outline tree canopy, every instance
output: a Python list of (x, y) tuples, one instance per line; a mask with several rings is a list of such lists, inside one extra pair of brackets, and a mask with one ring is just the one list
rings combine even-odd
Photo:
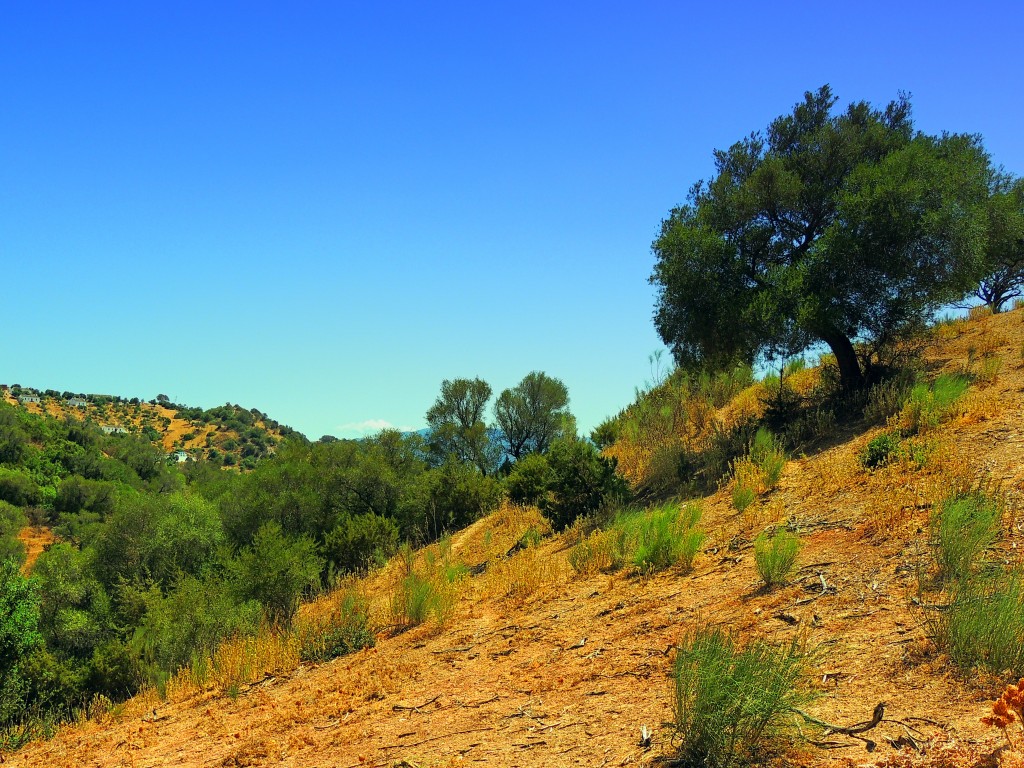
[(516, 387), (504, 390), (495, 403), (495, 418), (501, 430), (507, 452), (516, 460), (529, 453), (544, 453), (554, 440), (563, 434), (565, 421), (569, 416), (568, 405), (568, 391), (564, 383), (539, 371), (535, 371), (526, 375)]
[(1024, 291), (1024, 181), (1000, 173), (993, 176), (992, 192), (986, 210), (987, 239), (986, 248), (986, 277), (981, 281), (976, 295), (998, 313), (1006, 302), (1013, 298), (1021, 296)]
[(471, 379), (460, 378), (442, 381), (441, 392), (426, 416), (430, 431), (430, 448), (441, 464), (449, 456), (454, 456), (460, 460), (472, 463), (485, 475), (494, 470), (497, 460), (483, 416), (492, 392), (490, 385), (479, 378)]
[(652, 248), (657, 260), (650, 281), (659, 288), (654, 324), (682, 367), (720, 369), (735, 362), (795, 354), (822, 341), (835, 355), (844, 386), (860, 386), (865, 373), (853, 343), (858, 341), (887, 342), (922, 324), (938, 306), (958, 300), (975, 288), (984, 272), (985, 212), (990, 172), (979, 137), (949, 134), (930, 136), (914, 130), (909, 100), (903, 95), (881, 110), (859, 101), (835, 113), (836, 98), (825, 85), (769, 125), (766, 133), (756, 133), (714, 154), (716, 176), (693, 185), (687, 203), (670, 211)]

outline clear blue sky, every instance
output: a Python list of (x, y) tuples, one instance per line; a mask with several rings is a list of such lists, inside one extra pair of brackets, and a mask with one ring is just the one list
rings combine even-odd
[(883, 103), (909, 90), (919, 129), (981, 133), (995, 161), (1024, 174), (1024, 93), (1020, 55), (1024, 16), (1019, 3), (888, 2), (858, 3), (345, 3), (4, 3), (0, 8), (0, 274), (3, 288), (0, 383), (150, 398), (161, 392), (180, 402), (208, 407), (230, 401), (262, 410), (309, 435), (355, 436), (368, 424), (420, 428), (444, 378), (481, 376), (498, 392), (536, 368), (564, 380), (583, 431), (618, 411), (650, 374), (647, 356), (660, 345), (652, 326), (651, 243), (661, 219), (711, 167), (711, 154), (789, 110), (805, 91), (829, 82), (840, 99)]

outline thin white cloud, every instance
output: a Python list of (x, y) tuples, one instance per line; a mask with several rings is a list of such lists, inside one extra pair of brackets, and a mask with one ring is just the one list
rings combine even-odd
[(397, 429), (404, 432), (413, 430), (413, 427), (405, 426), (396, 427), (395, 425), (384, 419), (368, 419), (361, 422), (344, 424), (337, 427), (340, 437), (364, 437), (381, 431), (385, 429)]

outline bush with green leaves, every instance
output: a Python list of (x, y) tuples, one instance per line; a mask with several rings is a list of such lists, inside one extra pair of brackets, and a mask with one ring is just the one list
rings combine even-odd
[(757, 466), (761, 473), (765, 488), (770, 489), (777, 486), (786, 462), (786, 454), (781, 441), (766, 428), (762, 427), (757, 430), (752, 441), (750, 451), (750, 459)]
[(337, 574), (365, 571), (384, 564), (397, 550), (399, 538), (398, 526), (393, 520), (371, 513), (353, 516), (343, 514), (335, 528), (326, 535), (323, 546), (323, 553), (329, 566)]
[(534, 505), (540, 505), (544, 500), (552, 480), (550, 465), (543, 454), (531, 453), (516, 461), (505, 481), (505, 485), (510, 501), (517, 504)]
[(640, 573), (649, 573), (677, 565), (688, 571), (691, 567), (694, 559), (706, 537), (704, 533), (696, 528), (702, 513), (700, 506), (693, 504), (682, 506), (668, 504), (654, 509), (624, 517), (615, 523), (626, 531), (626, 538), (629, 543), (633, 565)]
[(745, 765), (776, 748), (779, 737), (788, 729), (792, 712), (811, 699), (802, 679), (808, 664), (808, 657), (795, 643), (779, 647), (756, 639), (741, 645), (734, 636), (719, 628), (700, 626), (689, 632), (677, 649), (673, 672), (674, 692), (674, 723), (678, 734), (680, 765), (692, 768), (728, 768), (734, 765)]
[(968, 670), (981, 667), (997, 674), (1008, 673), (1014, 680), (1024, 675), (1024, 576), (1017, 571), (969, 577), (954, 586), (953, 596), (947, 609), (930, 617), (929, 621), (931, 632), (940, 648), (946, 651), (955, 663)]
[(629, 509), (618, 512), (605, 530), (594, 534), (578, 543), (569, 554), (570, 565), (579, 573), (590, 573), (596, 568), (611, 571), (630, 565), (639, 573), (646, 574), (676, 566), (689, 570), (706, 537), (704, 533), (696, 527), (702, 515), (702, 508), (696, 503), (681, 505), (671, 503), (650, 509)]
[(375, 645), (375, 636), (370, 626), (369, 611), (369, 602), (365, 596), (352, 589), (343, 590), (337, 603), (326, 615), (302, 619), (296, 627), (300, 645), (300, 656), (305, 661), (324, 662)]
[(12, 559), (21, 565), (25, 557), (25, 547), (17, 537), (19, 531), (27, 524), (27, 516), (23, 510), (5, 501), (0, 501), (0, 560)]
[(774, 535), (770, 537), (764, 532), (757, 537), (754, 542), (755, 562), (758, 573), (766, 588), (784, 584), (792, 571), (801, 546), (799, 537), (789, 533), (783, 529), (778, 529)]
[(900, 426), (905, 435), (911, 435), (929, 431), (937, 427), (951, 416), (958, 401), (966, 392), (969, 386), (968, 378), (958, 375), (942, 374), (930, 385), (923, 383), (916, 384), (911, 390), (900, 416)]
[(615, 463), (600, 454), (596, 447), (588, 441), (572, 438), (561, 438), (553, 442), (546, 456), (550, 471), (548, 494), (541, 501), (540, 507), (556, 530), (564, 529), (579, 517), (592, 514), (605, 504), (623, 500), (628, 494), (628, 488), (624, 480), (615, 473)]
[(439, 626), (447, 621), (455, 607), (459, 584), (468, 573), (464, 566), (450, 559), (450, 547), (446, 540), (423, 552), (423, 564), (417, 565), (416, 554), (408, 544), (403, 545), (399, 553), (402, 574), (392, 593), (390, 607), (393, 622), (400, 627), (410, 627), (420, 625), (432, 617)]
[(736, 482), (733, 487), (731, 494), (733, 506), (739, 513), (743, 513), (756, 500), (756, 494), (753, 488), (749, 484), (742, 482)]
[(971, 493), (952, 496), (944, 500), (932, 516), (931, 527), (931, 543), (938, 567), (938, 579), (964, 579), (972, 574), (981, 555), (998, 539), (1001, 516), (1001, 508), (997, 500), (979, 489)]
[(225, 564), (233, 591), (241, 602), (253, 600), (260, 604), (268, 621), (276, 625), (288, 625), (294, 615), (304, 592), (318, 583), (324, 560), (317, 555), (317, 546), (306, 536), (288, 537), (277, 522), (273, 521), (263, 525), (256, 533), (252, 545), (244, 549)]
[(893, 432), (883, 432), (870, 440), (860, 456), (860, 462), (866, 469), (875, 469), (897, 460), (903, 455), (903, 446), (901, 438)]
[(132, 639), (132, 645), (147, 665), (149, 678), (160, 689), (174, 672), (197, 658), (210, 654), (222, 640), (236, 634), (251, 634), (259, 628), (262, 616), (260, 603), (253, 599), (239, 601), (232, 586), (216, 578), (201, 579), (185, 575), (165, 595), (154, 585), (138, 595), (145, 605), (145, 614)]
[(26, 659), (43, 644), (43, 637), (39, 630), (39, 597), (34, 584), (20, 573), (17, 563), (10, 559), (0, 562), (0, 725), (8, 725), (22, 713), (29, 690), (29, 682), (24, 670)]

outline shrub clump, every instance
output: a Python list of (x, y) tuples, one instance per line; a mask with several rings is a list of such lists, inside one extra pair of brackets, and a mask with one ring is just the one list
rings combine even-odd
[(741, 646), (734, 636), (718, 628), (698, 627), (689, 633), (677, 650), (673, 673), (674, 689), (674, 724), (679, 735), (681, 765), (694, 767), (725, 768), (752, 760), (776, 746), (787, 726), (786, 716), (811, 698), (800, 683), (809, 657), (794, 644), (780, 647), (756, 640)]
[(911, 390), (906, 402), (901, 411), (899, 421), (900, 429), (904, 435), (911, 435), (925, 432), (934, 429), (953, 416), (957, 402), (967, 391), (970, 382), (966, 377), (958, 375), (942, 374), (930, 385), (923, 383), (916, 384)]
[(899, 435), (892, 432), (885, 432), (871, 439), (860, 456), (860, 463), (867, 469), (875, 469), (897, 460), (903, 455), (903, 446)]
[(756, 569), (766, 588), (771, 588), (785, 583), (793, 568), (801, 546), (800, 538), (780, 528), (772, 538), (763, 533), (758, 536), (754, 544)]
[(303, 661), (324, 662), (375, 645), (375, 636), (370, 626), (369, 613), (369, 602), (366, 597), (353, 590), (345, 590), (336, 605), (324, 616), (302, 620), (296, 628), (300, 646), (300, 656)]
[(575, 546), (569, 556), (569, 563), (577, 573), (591, 573), (597, 571), (615, 571), (629, 564), (639, 573), (647, 574), (677, 565), (688, 571), (707, 536), (696, 527), (702, 513), (700, 506), (695, 504), (684, 505), (668, 504), (648, 510), (624, 510), (616, 516), (606, 530), (595, 532)]
[(998, 675), (1008, 671), (1014, 675), (1024, 675), (1024, 586), (1020, 572), (1013, 572), (967, 579), (956, 587), (948, 609), (933, 618), (931, 629), (938, 646), (947, 652), (954, 662), (965, 669), (983, 667)]
[(969, 494), (947, 498), (933, 516), (931, 526), (931, 542), (938, 567), (939, 580), (954, 579), (963, 579), (970, 576), (980, 555), (998, 539), (1001, 511), (998, 503), (984, 492), (978, 491)]

